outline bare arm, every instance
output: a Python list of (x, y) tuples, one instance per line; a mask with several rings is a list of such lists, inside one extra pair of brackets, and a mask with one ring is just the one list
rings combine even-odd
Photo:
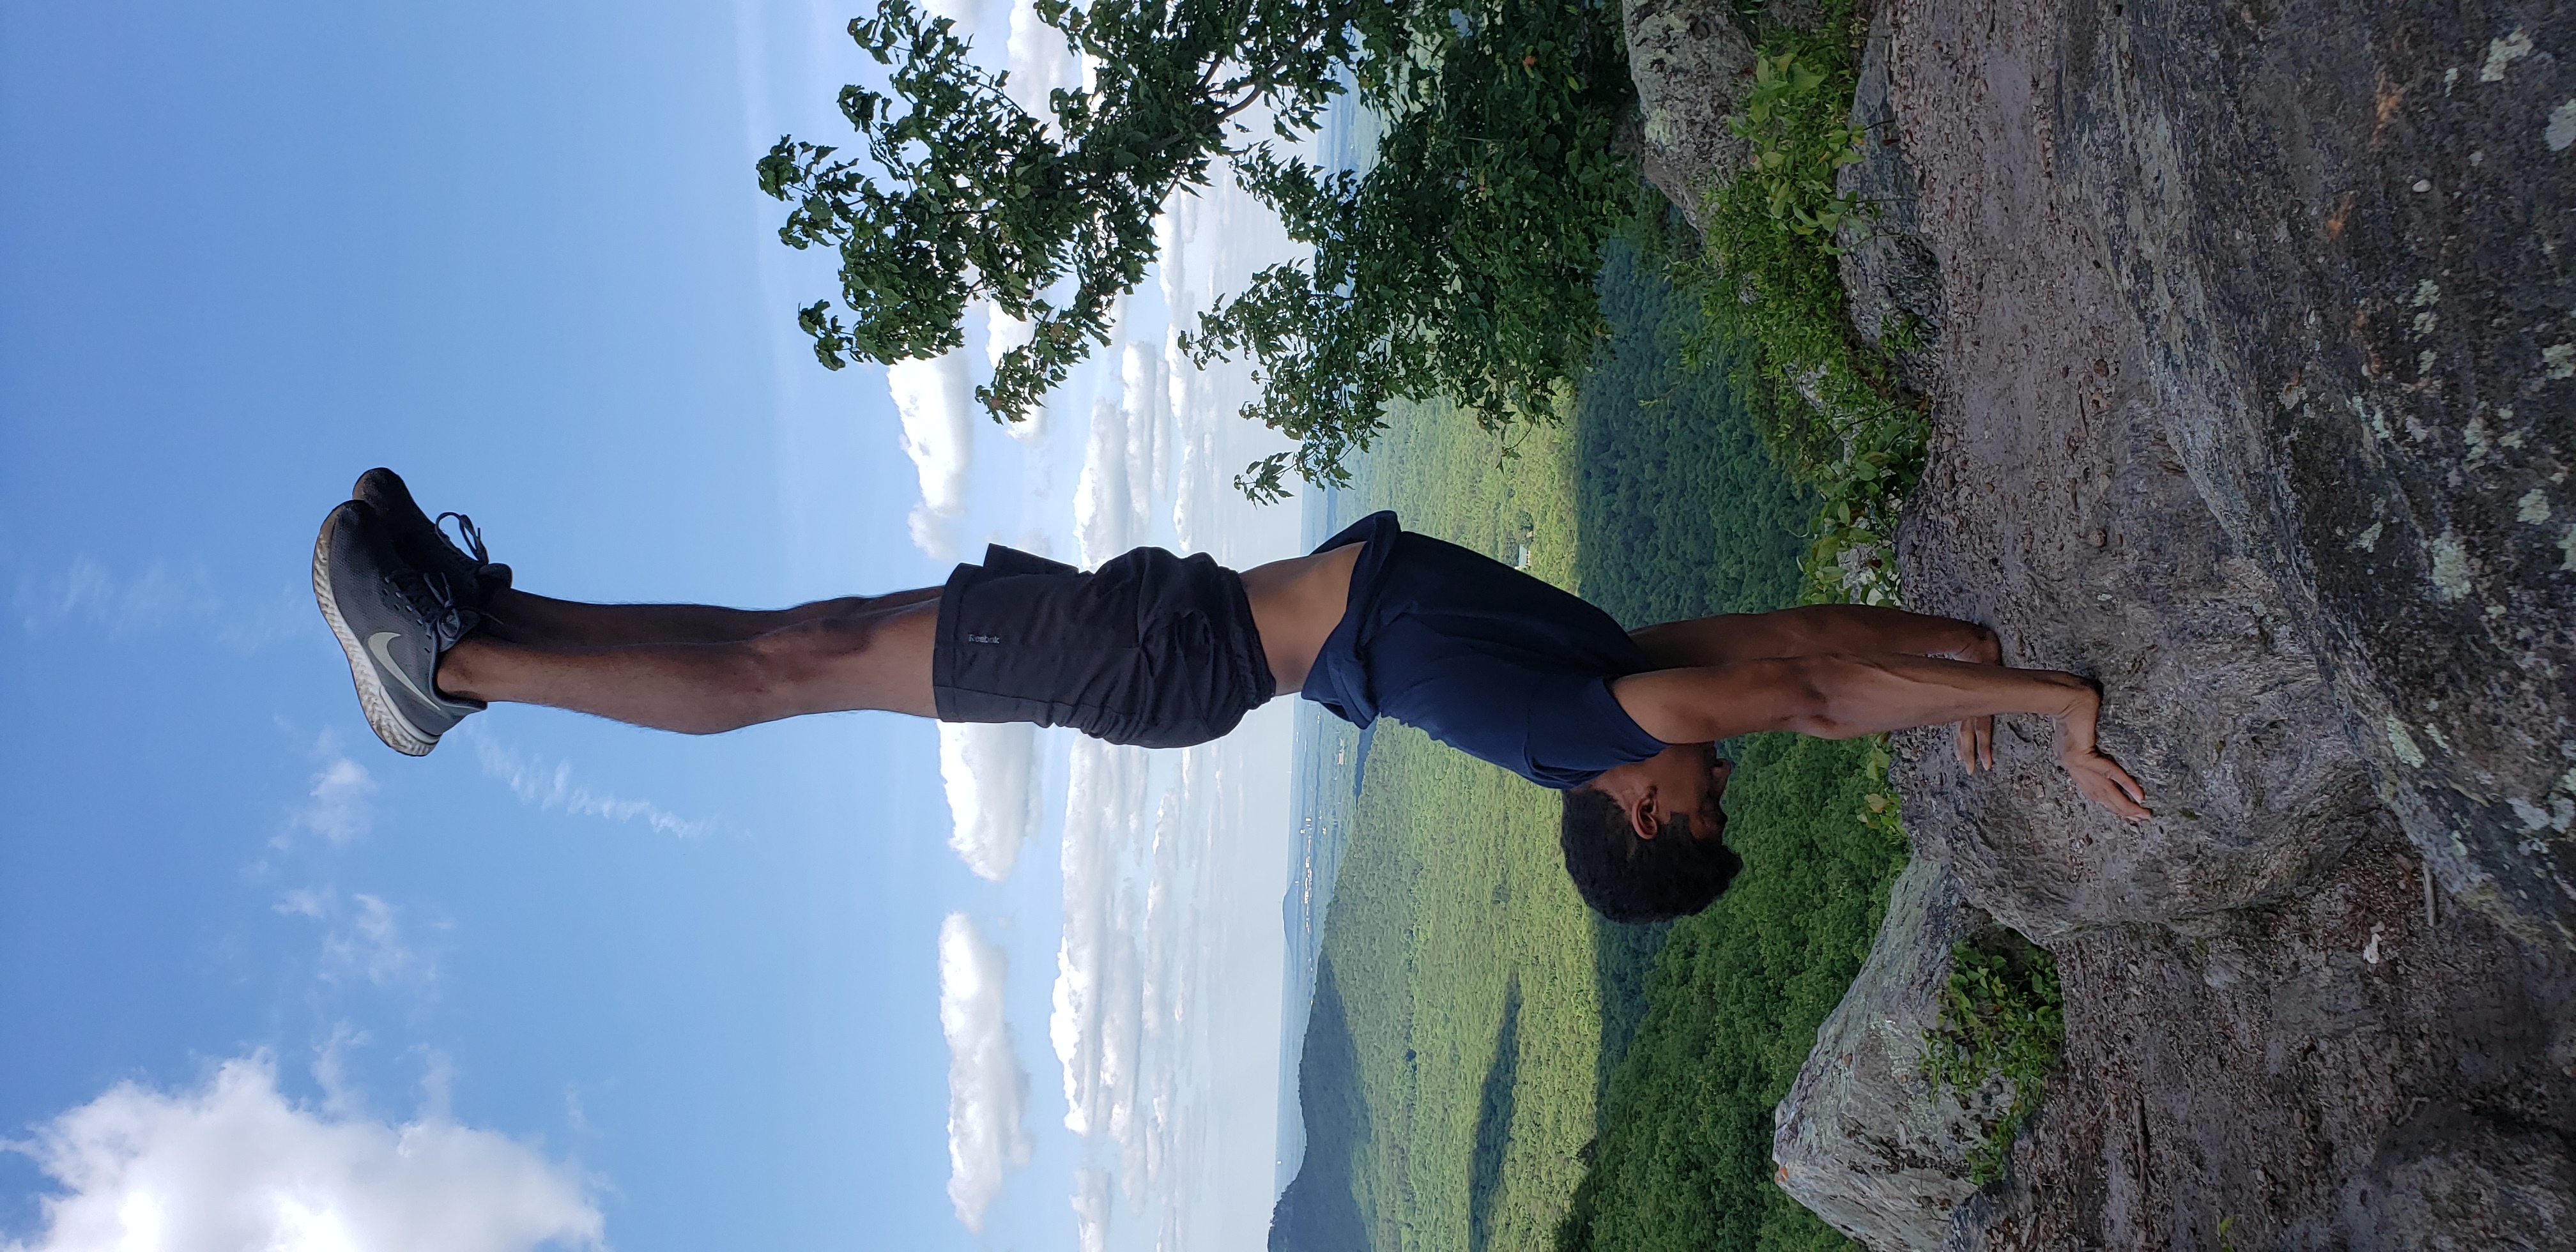
[[(1866, 605), (1817, 605), (1756, 614), (1724, 615), (1664, 623), (1631, 632), (1631, 636), (1656, 664), (1669, 668), (1723, 666), (1765, 659), (1844, 654), (1901, 654), (1991, 665), (2001, 664), (2000, 640), (1991, 628), (1963, 620)], [(1993, 716), (1977, 714), (1957, 720), (1956, 756), (1972, 772), (1992, 768)]]
[(2000, 641), (1990, 628), (1962, 620), (1865, 605), (1815, 605), (1763, 613), (1723, 615), (1663, 623), (1630, 632), (1631, 636), (1656, 664), (1670, 668), (1726, 665), (1771, 658), (1843, 654), (1906, 654), (1991, 664), (2000, 663)]
[(2018, 713), (2046, 715), (2055, 723), (2058, 754), (2083, 794), (2124, 817), (2149, 817), (2136, 780), (2097, 748), (2094, 735), (2101, 697), (2089, 682), (2073, 674), (1896, 654), (1774, 657), (1728, 665), (1676, 668), (1631, 675), (1614, 681), (1611, 691), (1642, 730), (1667, 743), (1707, 742), (1756, 731), (1782, 730), (1838, 739), (1885, 731)]

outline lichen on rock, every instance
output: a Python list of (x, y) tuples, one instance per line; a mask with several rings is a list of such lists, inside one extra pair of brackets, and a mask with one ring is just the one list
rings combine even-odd
[(1642, 166), (1646, 177), (1699, 228), (1702, 197), (1744, 165), (1749, 148), (1726, 124), (1752, 74), (1755, 52), (1734, 18), (1734, 6), (1721, 0), (1624, 0), (1623, 15), (1629, 66), (1642, 114)]

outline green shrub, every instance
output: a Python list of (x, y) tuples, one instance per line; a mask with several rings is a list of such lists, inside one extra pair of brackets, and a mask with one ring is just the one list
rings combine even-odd
[(2001, 1179), (2013, 1140), (2039, 1103), (2063, 1045), (2064, 1023), (2061, 988), (2054, 961), (2045, 951), (2014, 936), (1980, 941), (1974, 936), (1957, 944), (1939, 1023), (1926, 1034), (1923, 1073), (1955, 1091), (1963, 1101), (1997, 1086), (2009, 1094), (2003, 1110), (1984, 1126), (1982, 1140), (1969, 1156), (1972, 1180), (1981, 1186)]
[(1676, 280), (1699, 292), (1706, 320), (1697, 351), (1721, 358), (1786, 468), (1819, 497), (1804, 567), (1806, 600), (1893, 604), (1900, 600), (1890, 547), (1900, 504), (1920, 473), (1929, 426), (1922, 412), (1899, 395), (1890, 356), (1860, 339), (1849, 318), (1837, 257), (1835, 230), (1873, 210), (1834, 191), (1833, 171), (1859, 159), (1859, 132), (1848, 123), (1857, 78), (1855, 30), (1849, 0), (1831, 0), (1816, 30), (1767, 26), (1758, 49), (1757, 81), (1733, 127), (1754, 147), (1748, 169), (1705, 197), (1705, 247), (1675, 264)]

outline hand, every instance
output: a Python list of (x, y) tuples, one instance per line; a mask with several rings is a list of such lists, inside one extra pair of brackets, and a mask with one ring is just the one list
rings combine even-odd
[[(1989, 715), (1960, 721), (1956, 727), (1956, 758), (1971, 773), (1993, 770), (1994, 717)], [(1953, 655), (1954, 659), (1977, 664), (2001, 665), (2002, 657), (1999, 635), (1990, 629), (1979, 627), (1976, 639)]]
[(2066, 768), (2082, 795), (2126, 820), (2146, 820), (2154, 815), (2143, 806), (2144, 794), (2139, 783), (2120, 765), (2097, 748), (2061, 757), (2061, 764)]
[(1964, 720), (1956, 724), (1956, 754), (1959, 761), (1971, 773), (1994, 770), (1993, 753), (1994, 719), (1990, 714)]
[(2099, 749), (2095, 736), (2100, 704), (2099, 689), (2088, 683), (2080, 688), (2069, 711), (2052, 719), (2060, 763), (2067, 770), (2082, 795), (2127, 820), (2144, 820), (2154, 816), (2144, 805), (2144, 792), (2138, 781), (2117, 762)]

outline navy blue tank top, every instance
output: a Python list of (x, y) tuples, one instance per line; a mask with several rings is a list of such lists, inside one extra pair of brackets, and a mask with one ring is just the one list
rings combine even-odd
[(1607, 613), (1565, 591), (1468, 549), (1401, 529), (1394, 512), (1381, 511), (1362, 519), (1319, 546), (1318, 552), (1364, 543), (1354, 569), (1346, 612), (1323, 647), (1299, 694), (1363, 729), (1383, 714), (1422, 730), (1434, 738), (1552, 789), (1577, 788), (1607, 769), (1653, 756), (1667, 746), (1638, 727), (1609, 691), (1611, 679), (1656, 668)]

